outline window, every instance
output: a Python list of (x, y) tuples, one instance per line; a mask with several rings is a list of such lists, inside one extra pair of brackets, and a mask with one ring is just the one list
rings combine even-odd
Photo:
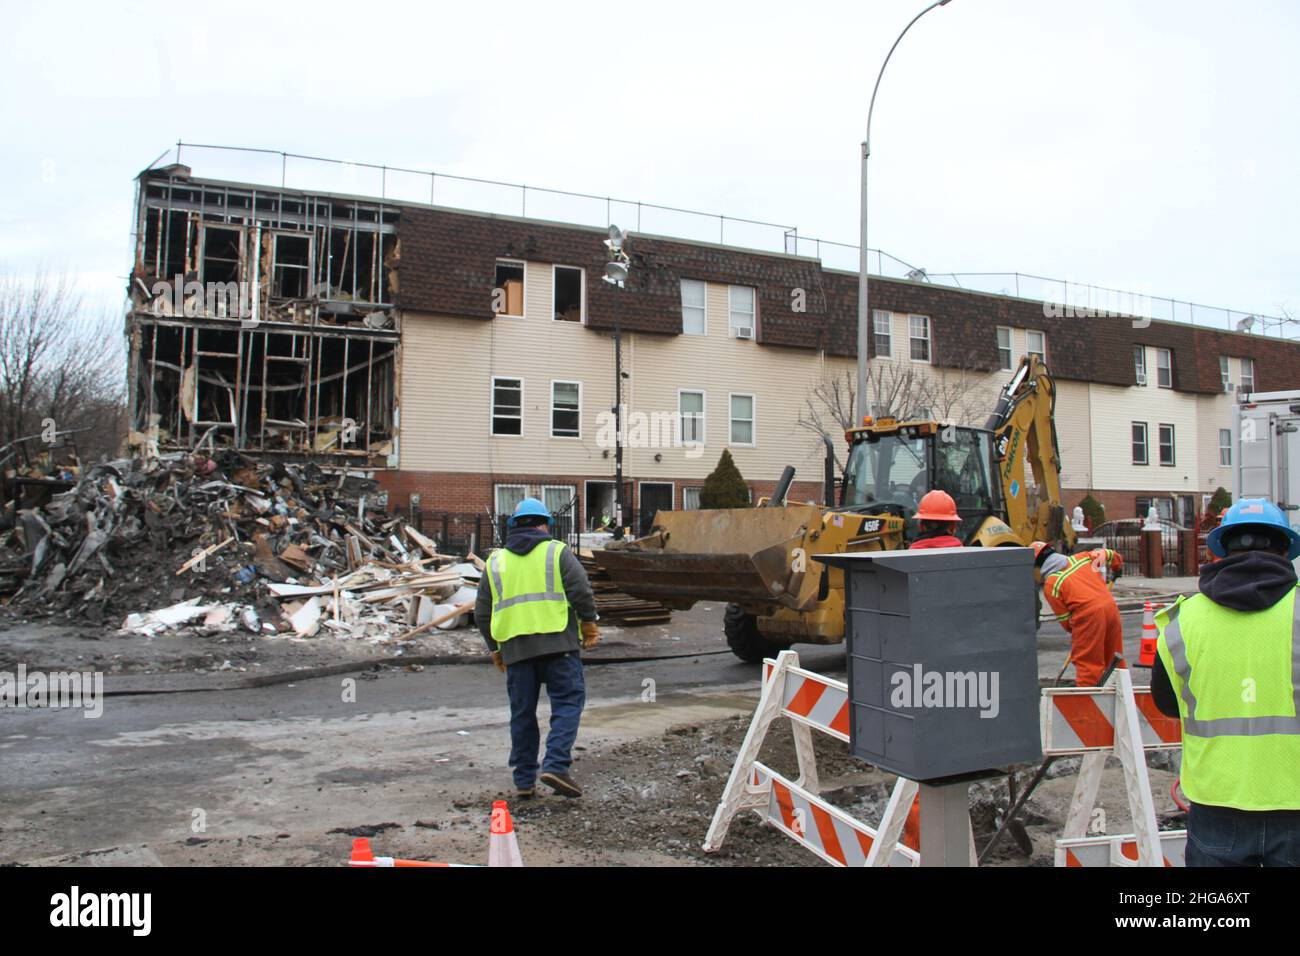
[(584, 321), (584, 300), (585, 274), (582, 268), (555, 265), (553, 269), (553, 307), (555, 320), (580, 323)]
[(1161, 466), (1175, 466), (1175, 426), (1171, 424), (1160, 424), (1158, 428), (1159, 462)]
[(205, 283), (214, 282), (237, 282), (240, 278), (240, 264), (243, 233), (239, 228), (222, 227), (207, 225), (202, 227), (201, 281)]
[(1147, 434), (1147, 424), (1140, 422), (1131, 422), (1132, 463), (1138, 465), (1148, 465)]
[(576, 495), (576, 487), (569, 485), (563, 486), (543, 486), (542, 493), (542, 501), (549, 512), (553, 515), (566, 511), (574, 502)]
[(1231, 429), (1220, 429), (1218, 433), (1219, 435), (1219, 456), (1220, 466), (1225, 467), (1230, 467), (1232, 463), (1232, 433)]
[(523, 485), (495, 485), (495, 494), (496, 514), (501, 515), (510, 515), (527, 494), (527, 488)]
[(497, 259), (495, 271), (492, 304), (493, 314), (510, 317), (524, 317), (524, 281), (525, 271), (523, 262)]
[(683, 510), (698, 510), (700, 507), (700, 499), (701, 487), (682, 487), (682, 494)]
[(999, 368), (1005, 371), (1011, 370), (1013, 357), (1012, 346), (1012, 329), (1008, 327), (997, 327), (997, 344), (999, 360)]
[(930, 337), (929, 320), (927, 316), (919, 315), (910, 315), (909, 321), (910, 355), (912, 360), (930, 362)]
[(730, 444), (751, 446), (756, 444), (755, 432), (754, 411), (755, 400), (753, 395), (747, 394), (730, 394)]
[(703, 444), (705, 440), (705, 393), (700, 391), (679, 391), (678, 396), (680, 427), (680, 436), (683, 444)]
[(271, 293), (272, 297), (293, 298), (306, 298), (310, 293), (311, 251), (311, 237), (307, 235), (297, 235), (276, 233), (274, 237), (273, 250), (273, 283)]
[(1252, 358), (1241, 358), (1241, 390), (1249, 393), (1254, 391), (1255, 387), (1255, 379), (1254, 362)]
[(1162, 388), (1172, 388), (1172, 352), (1168, 349), (1156, 348), (1157, 366), (1157, 385)]
[(1037, 356), (1041, 361), (1046, 362), (1045, 332), (1040, 331), (1026, 330), (1027, 344), (1027, 354)]
[(706, 319), (706, 283), (702, 281), (683, 279), (681, 283), (683, 334), (696, 335), (705, 335), (707, 330)]
[(879, 356), (887, 358), (891, 356), (891, 326), (892, 316), (890, 312), (881, 310), (873, 310), (873, 339), (874, 353)]
[(729, 326), (734, 336), (743, 329), (748, 331), (748, 337), (753, 337), (755, 325), (755, 301), (753, 288), (740, 286), (729, 286)]
[(581, 438), (581, 383), (569, 381), (554, 381), (550, 384), (552, 388), (551, 407), (551, 437)]
[(491, 435), (522, 436), (523, 381), (519, 378), (504, 378), (492, 377), (492, 388)]
[(1230, 361), (1227, 356), (1219, 356), (1219, 365), (1222, 389), (1225, 392), (1231, 391), (1231, 384)]
[(1135, 380), (1137, 385), (1142, 386), (1147, 384), (1147, 371), (1145, 355), (1145, 347), (1140, 345), (1134, 345)]

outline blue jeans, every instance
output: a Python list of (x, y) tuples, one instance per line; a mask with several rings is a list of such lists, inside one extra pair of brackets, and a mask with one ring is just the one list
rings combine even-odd
[(578, 650), (565, 653), (546, 655), (508, 665), (506, 677), (511, 713), (510, 725), (512, 746), (509, 761), (516, 787), (525, 789), (533, 787), (538, 771), (539, 729), (536, 712), (542, 684), (546, 685), (551, 707), (551, 719), (542, 771), (566, 775), (572, 763), (571, 754), (585, 702), (585, 685), (583, 665)]
[(1187, 867), (1227, 867), (1300, 866), (1300, 810), (1252, 811), (1192, 803), (1188, 816), (1188, 837), (1185, 860)]

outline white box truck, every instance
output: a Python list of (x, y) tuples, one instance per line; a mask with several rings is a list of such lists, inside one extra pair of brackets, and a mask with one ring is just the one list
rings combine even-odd
[(1264, 497), (1274, 502), (1285, 511), (1293, 528), (1300, 532), (1300, 391), (1252, 393), (1241, 398), (1236, 407), (1237, 415), (1233, 430), (1237, 448), (1234, 473), (1234, 501), (1246, 497)]

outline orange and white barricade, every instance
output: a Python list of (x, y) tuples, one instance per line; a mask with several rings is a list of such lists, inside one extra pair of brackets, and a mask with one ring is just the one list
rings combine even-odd
[[(707, 852), (720, 849), (734, 816), (746, 808), (834, 866), (918, 866), (920, 854), (898, 842), (918, 786), (916, 782), (900, 777), (893, 790), (879, 829), (874, 829), (821, 799), (812, 735), (813, 729), (848, 743), (849, 737), (849, 705), (847, 684), (801, 669), (796, 651), (785, 650), (775, 660), (765, 659), (760, 699), (713, 818), (703, 847)], [(791, 720), (799, 775), (798, 780), (790, 781), (757, 759), (772, 721), (783, 715)]]
[[(1083, 758), (1062, 837), (1056, 841), (1056, 866), (1184, 866), (1186, 830), (1159, 832), (1145, 756), (1146, 751), (1181, 750), (1181, 722), (1160, 713), (1155, 707), (1149, 687), (1134, 687), (1130, 670), (1117, 668), (1103, 687), (1045, 688), (1041, 700), (1042, 749), (1045, 757), (1079, 755)], [(1121, 762), (1134, 833), (1113, 836), (1087, 836), (1107, 756), (1113, 755)]]

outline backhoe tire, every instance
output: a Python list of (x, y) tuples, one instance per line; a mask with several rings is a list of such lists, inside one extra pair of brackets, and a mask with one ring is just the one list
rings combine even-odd
[(787, 648), (789, 644), (765, 638), (758, 629), (756, 617), (745, 612), (738, 604), (728, 604), (725, 611), (724, 622), (724, 630), (728, 646), (739, 659), (747, 663), (759, 663), (766, 657), (774, 657), (778, 652)]

